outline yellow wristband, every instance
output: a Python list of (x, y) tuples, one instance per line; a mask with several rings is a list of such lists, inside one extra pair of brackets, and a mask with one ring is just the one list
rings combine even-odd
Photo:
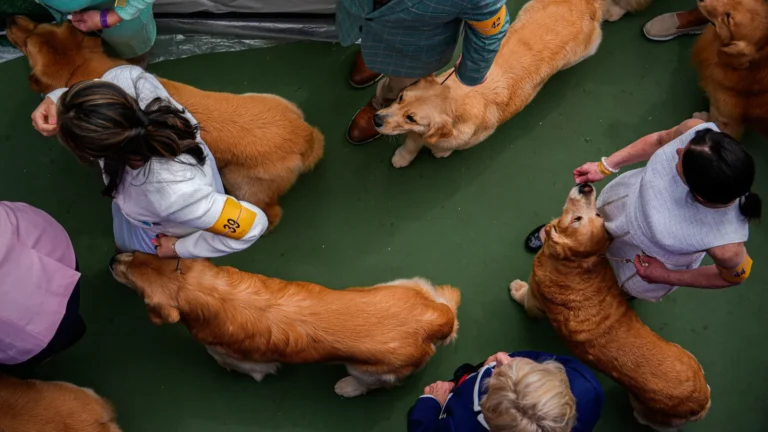
[(598, 161), (597, 164), (598, 169), (605, 177), (609, 176), (613, 173), (605, 167), (602, 161)]

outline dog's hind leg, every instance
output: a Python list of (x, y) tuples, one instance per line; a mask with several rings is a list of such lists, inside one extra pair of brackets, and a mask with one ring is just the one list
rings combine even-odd
[[(393, 371), (390, 368), (384, 368), (375, 366), (361, 365), (347, 365), (347, 369), (350, 375), (338, 381), (335, 386), (334, 390), (338, 395), (349, 398), (359, 396), (365, 394), (371, 390), (384, 387), (391, 387), (400, 383), (404, 378), (418, 368), (411, 367), (403, 368)], [(388, 369), (390, 369), (388, 372), (381, 372)]]
[(236, 359), (230, 356), (221, 348), (214, 346), (206, 346), (207, 351), (223, 368), (229, 371), (233, 370), (250, 376), (258, 382), (262, 381), (267, 374), (276, 374), (280, 364), (276, 362), (263, 363)]
[(510, 295), (515, 301), (524, 306), (525, 309), (529, 316), (533, 318), (539, 318), (545, 316), (540, 306), (534, 296), (531, 288), (528, 283), (519, 280), (515, 280), (510, 285)]

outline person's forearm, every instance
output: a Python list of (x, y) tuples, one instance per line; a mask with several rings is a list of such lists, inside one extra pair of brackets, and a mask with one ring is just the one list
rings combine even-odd
[(647, 135), (632, 143), (620, 150), (614, 153), (607, 158), (608, 165), (612, 168), (617, 169), (640, 162), (646, 161), (660, 148), (665, 144), (665, 137), (669, 135), (670, 131), (666, 130)]
[(709, 265), (690, 270), (670, 270), (660, 283), (675, 286), (679, 286), (706, 289), (720, 289), (734, 286), (734, 284), (723, 279), (715, 265)]
[(115, 10), (110, 10), (108, 13), (107, 17), (107, 21), (109, 25), (109, 27), (113, 27), (120, 23), (123, 20), (118, 14)]

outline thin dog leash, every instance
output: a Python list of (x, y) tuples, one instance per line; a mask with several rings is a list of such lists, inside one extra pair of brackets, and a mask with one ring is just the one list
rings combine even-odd
[(442, 81), (440, 85), (446, 84), (445, 83), (449, 78), (455, 74), (456, 70), (455, 67), (446, 78)]
[[(631, 264), (635, 263), (633, 259), (612, 257), (605, 254), (600, 255), (610, 260), (623, 263)], [(646, 267), (648, 267), (648, 263), (644, 262), (641, 261), (641, 266)], [(640, 252), (644, 256), (649, 256), (643, 251)]]

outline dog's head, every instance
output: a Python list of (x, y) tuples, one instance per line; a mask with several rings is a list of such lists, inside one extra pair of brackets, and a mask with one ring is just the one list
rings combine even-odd
[(22, 16), (16, 16), (9, 19), (7, 27), (7, 36), (10, 42), (26, 55), (31, 69), (29, 78), (32, 89), (36, 92), (45, 93), (67, 86), (67, 82), (77, 68), (85, 59), (86, 53), (93, 52), (103, 53), (102, 41), (99, 37), (88, 36), (79, 31), (68, 20), (61, 24), (38, 24)]
[(116, 255), (111, 259), (109, 267), (115, 279), (133, 289), (143, 298), (151, 320), (154, 324), (173, 323), (179, 321), (183, 305), (180, 305), (185, 288), (190, 282), (203, 277), (199, 271), (201, 267), (214, 267), (208, 260), (198, 259), (164, 259), (159, 256), (136, 252), (134, 253), (123, 253)]
[(718, 54), (720, 61), (732, 67), (739, 68), (745, 68), (768, 46), (768, 1), (764, 0), (699, 0), (698, 4), (701, 11), (712, 23), (722, 44)]
[(450, 88), (443, 85), (432, 75), (420, 80), (403, 90), (396, 101), (390, 106), (377, 112), (374, 118), (374, 124), (379, 132), (386, 135), (397, 135), (407, 133), (414, 133), (420, 135), (428, 144), (435, 144), (438, 140), (453, 138), (454, 131), (450, 100)]
[(602, 216), (597, 212), (596, 203), (596, 190), (591, 184), (581, 184), (571, 190), (566, 201), (563, 212), (559, 218), (546, 225), (545, 230), (546, 237), (544, 247), (545, 252), (553, 254), (561, 259), (586, 259), (603, 253), (607, 250), (610, 240), (609, 236), (605, 228)]

